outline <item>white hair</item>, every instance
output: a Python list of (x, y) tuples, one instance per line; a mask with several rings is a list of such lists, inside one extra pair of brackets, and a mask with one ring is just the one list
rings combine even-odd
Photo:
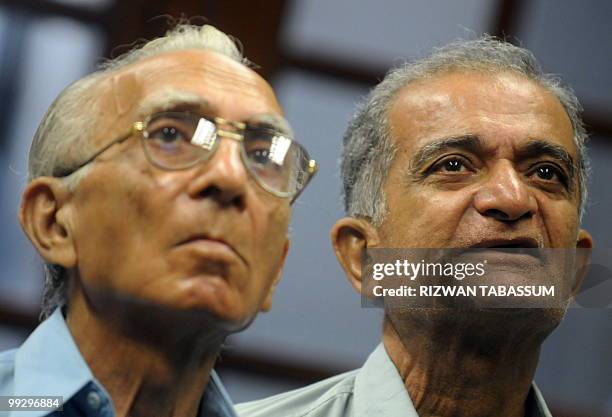
[[(35, 134), (28, 156), (28, 182), (42, 176), (63, 177), (72, 190), (88, 172), (88, 165), (65, 177), (64, 177), (95, 151), (90, 144), (97, 113), (98, 99), (97, 88), (102, 80), (129, 65), (149, 57), (157, 56), (169, 52), (194, 49), (212, 50), (245, 65), (249, 65), (248, 61), (242, 54), (240, 47), (234, 39), (210, 25), (198, 26), (182, 24), (167, 32), (165, 36), (153, 40), (101, 65), (99, 70), (67, 87), (56, 99), (47, 111)], [(58, 306), (67, 304), (67, 271), (59, 265), (45, 263), (45, 279), (41, 312), (41, 319), (45, 318)]]

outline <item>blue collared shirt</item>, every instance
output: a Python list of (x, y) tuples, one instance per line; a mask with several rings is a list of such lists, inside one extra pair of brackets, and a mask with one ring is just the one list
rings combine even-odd
[[(35, 411), (0, 411), (0, 417), (40, 417), (46, 415), (68, 417), (115, 417), (115, 411), (111, 398), (100, 382), (94, 376), (80, 353), (64, 320), (61, 310), (58, 308), (48, 319), (41, 323), (22, 345), (17, 349), (0, 353), (0, 396), (63, 396), (63, 412)], [(215, 371), (210, 374), (209, 382), (200, 402), (198, 417), (236, 417), (231, 401)]]

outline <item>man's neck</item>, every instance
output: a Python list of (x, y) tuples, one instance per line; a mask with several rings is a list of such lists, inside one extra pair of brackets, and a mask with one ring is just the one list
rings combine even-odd
[(420, 417), (490, 417), (524, 417), (525, 403), (537, 364), (541, 343), (552, 329), (538, 330), (527, 324), (536, 317), (516, 318), (514, 325), (512, 313), (504, 317), (502, 312), (490, 312), (478, 317), (469, 318), (470, 313), (459, 313), (450, 318), (448, 313), (424, 312), (414, 311), (395, 318), (385, 317), (383, 341), (388, 354), (398, 370), (414, 405)]
[[(95, 376), (109, 393), (113, 401), (117, 416), (151, 416), (196, 417), (200, 400), (205, 389), (223, 338), (217, 334), (208, 335), (201, 327), (197, 336), (189, 337), (195, 332), (178, 335), (165, 323), (156, 323), (155, 316), (144, 317), (149, 323), (136, 323), (132, 329), (93, 312), (82, 297), (72, 298), (67, 318), (67, 324), (83, 357)], [(151, 329), (155, 329), (155, 334), (151, 334)]]

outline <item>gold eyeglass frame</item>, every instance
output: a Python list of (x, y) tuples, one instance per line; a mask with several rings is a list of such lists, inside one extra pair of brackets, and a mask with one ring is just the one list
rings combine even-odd
[[(93, 161), (100, 155), (108, 149), (116, 144), (122, 143), (131, 137), (139, 134), (143, 150), (148, 161), (157, 168), (168, 171), (176, 171), (185, 170), (197, 165), (198, 163), (206, 161), (212, 157), (216, 151), (218, 142), (215, 143), (214, 147), (211, 151), (205, 158), (195, 160), (193, 163), (180, 168), (169, 168), (154, 161), (150, 154), (144, 141), (148, 138), (146, 130), (148, 125), (153, 118), (165, 113), (186, 114), (195, 114), (187, 112), (174, 112), (171, 111), (152, 114), (143, 121), (134, 122), (127, 133), (120, 136), (103, 147), (89, 158), (75, 168), (57, 174), (56, 177), (67, 177)], [(296, 143), (300, 148), (308, 159), (306, 172), (308, 177), (301, 187), (294, 193), (282, 192), (275, 190), (263, 182), (251, 169), (248, 164), (244, 146), (240, 146), (241, 159), (249, 175), (266, 191), (278, 197), (285, 198), (291, 198), (290, 203), (293, 203), (306, 187), (318, 170), (318, 166), (315, 160), (310, 158), (306, 149), (295, 140), (289, 138), (292, 143)], [(242, 122), (228, 120), (220, 117), (215, 117), (207, 118), (199, 116), (214, 123), (216, 127), (216, 133), (217, 137), (223, 137), (240, 142), (244, 142), (244, 134), (238, 131), (243, 131), (249, 126)], [(238, 130), (233, 131), (222, 129), (221, 126), (226, 126)]]

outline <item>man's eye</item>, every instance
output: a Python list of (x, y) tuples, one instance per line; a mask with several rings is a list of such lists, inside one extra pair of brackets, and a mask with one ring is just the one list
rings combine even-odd
[(273, 164), (273, 153), (275, 149), (271, 140), (267, 138), (262, 138), (260, 136), (255, 136), (256, 132), (247, 131), (248, 136), (249, 135), (243, 143), (248, 159), (253, 163), (261, 167), (268, 167), (276, 164)]
[(457, 160), (448, 160), (450, 161), (445, 161), (442, 167), (444, 170), (452, 172), (459, 172), (465, 167), (461, 161)]
[(442, 160), (432, 166), (428, 171), (431, 173), (435, 172), (450, 173), (459, 173), (464, 172), (468, 170), (468, 164), (463, 158), (457, 157), (450, 157)]
[(157, 139), (163, 142), (168, 143), (179, 141), (189, 141), (190, 139), (179, 129), (175, 127), (171, 126), (164, 126), (166, 127), (161, 127), (155, 130), (149, 134), (149, 138)]
[(251, 149), (248, 153), (251, 160), (256, 163), (263, 166), (268, 164), (271, 162), (270, 157), (270, 150), (266, 148), (256, 148), (255, 149)]
[(531, 173), (531, 175), (537, 177), (537, 179), (548, 182), (556, 182), (566, 184), (566, 177), (561, 169), (552, 165), (546, 164), (548, 165), (540, 165), (536, 167)]
[(286, 161), (281, 161), (275, 160), (270, 148), (264, 147), (250, 149), (248, 152), (248, 158), (251, 163), (251, 167), (257, 171), (258, 175), (271, 178), (275, 178), (287, 170), (289, 166)]
[(278, 171), (282, 171), (282, 166), (271, 159), (270, 149), (266, 148), (257, 148), (249, 150), (249, 159), (258, 166), (262, 169)]

